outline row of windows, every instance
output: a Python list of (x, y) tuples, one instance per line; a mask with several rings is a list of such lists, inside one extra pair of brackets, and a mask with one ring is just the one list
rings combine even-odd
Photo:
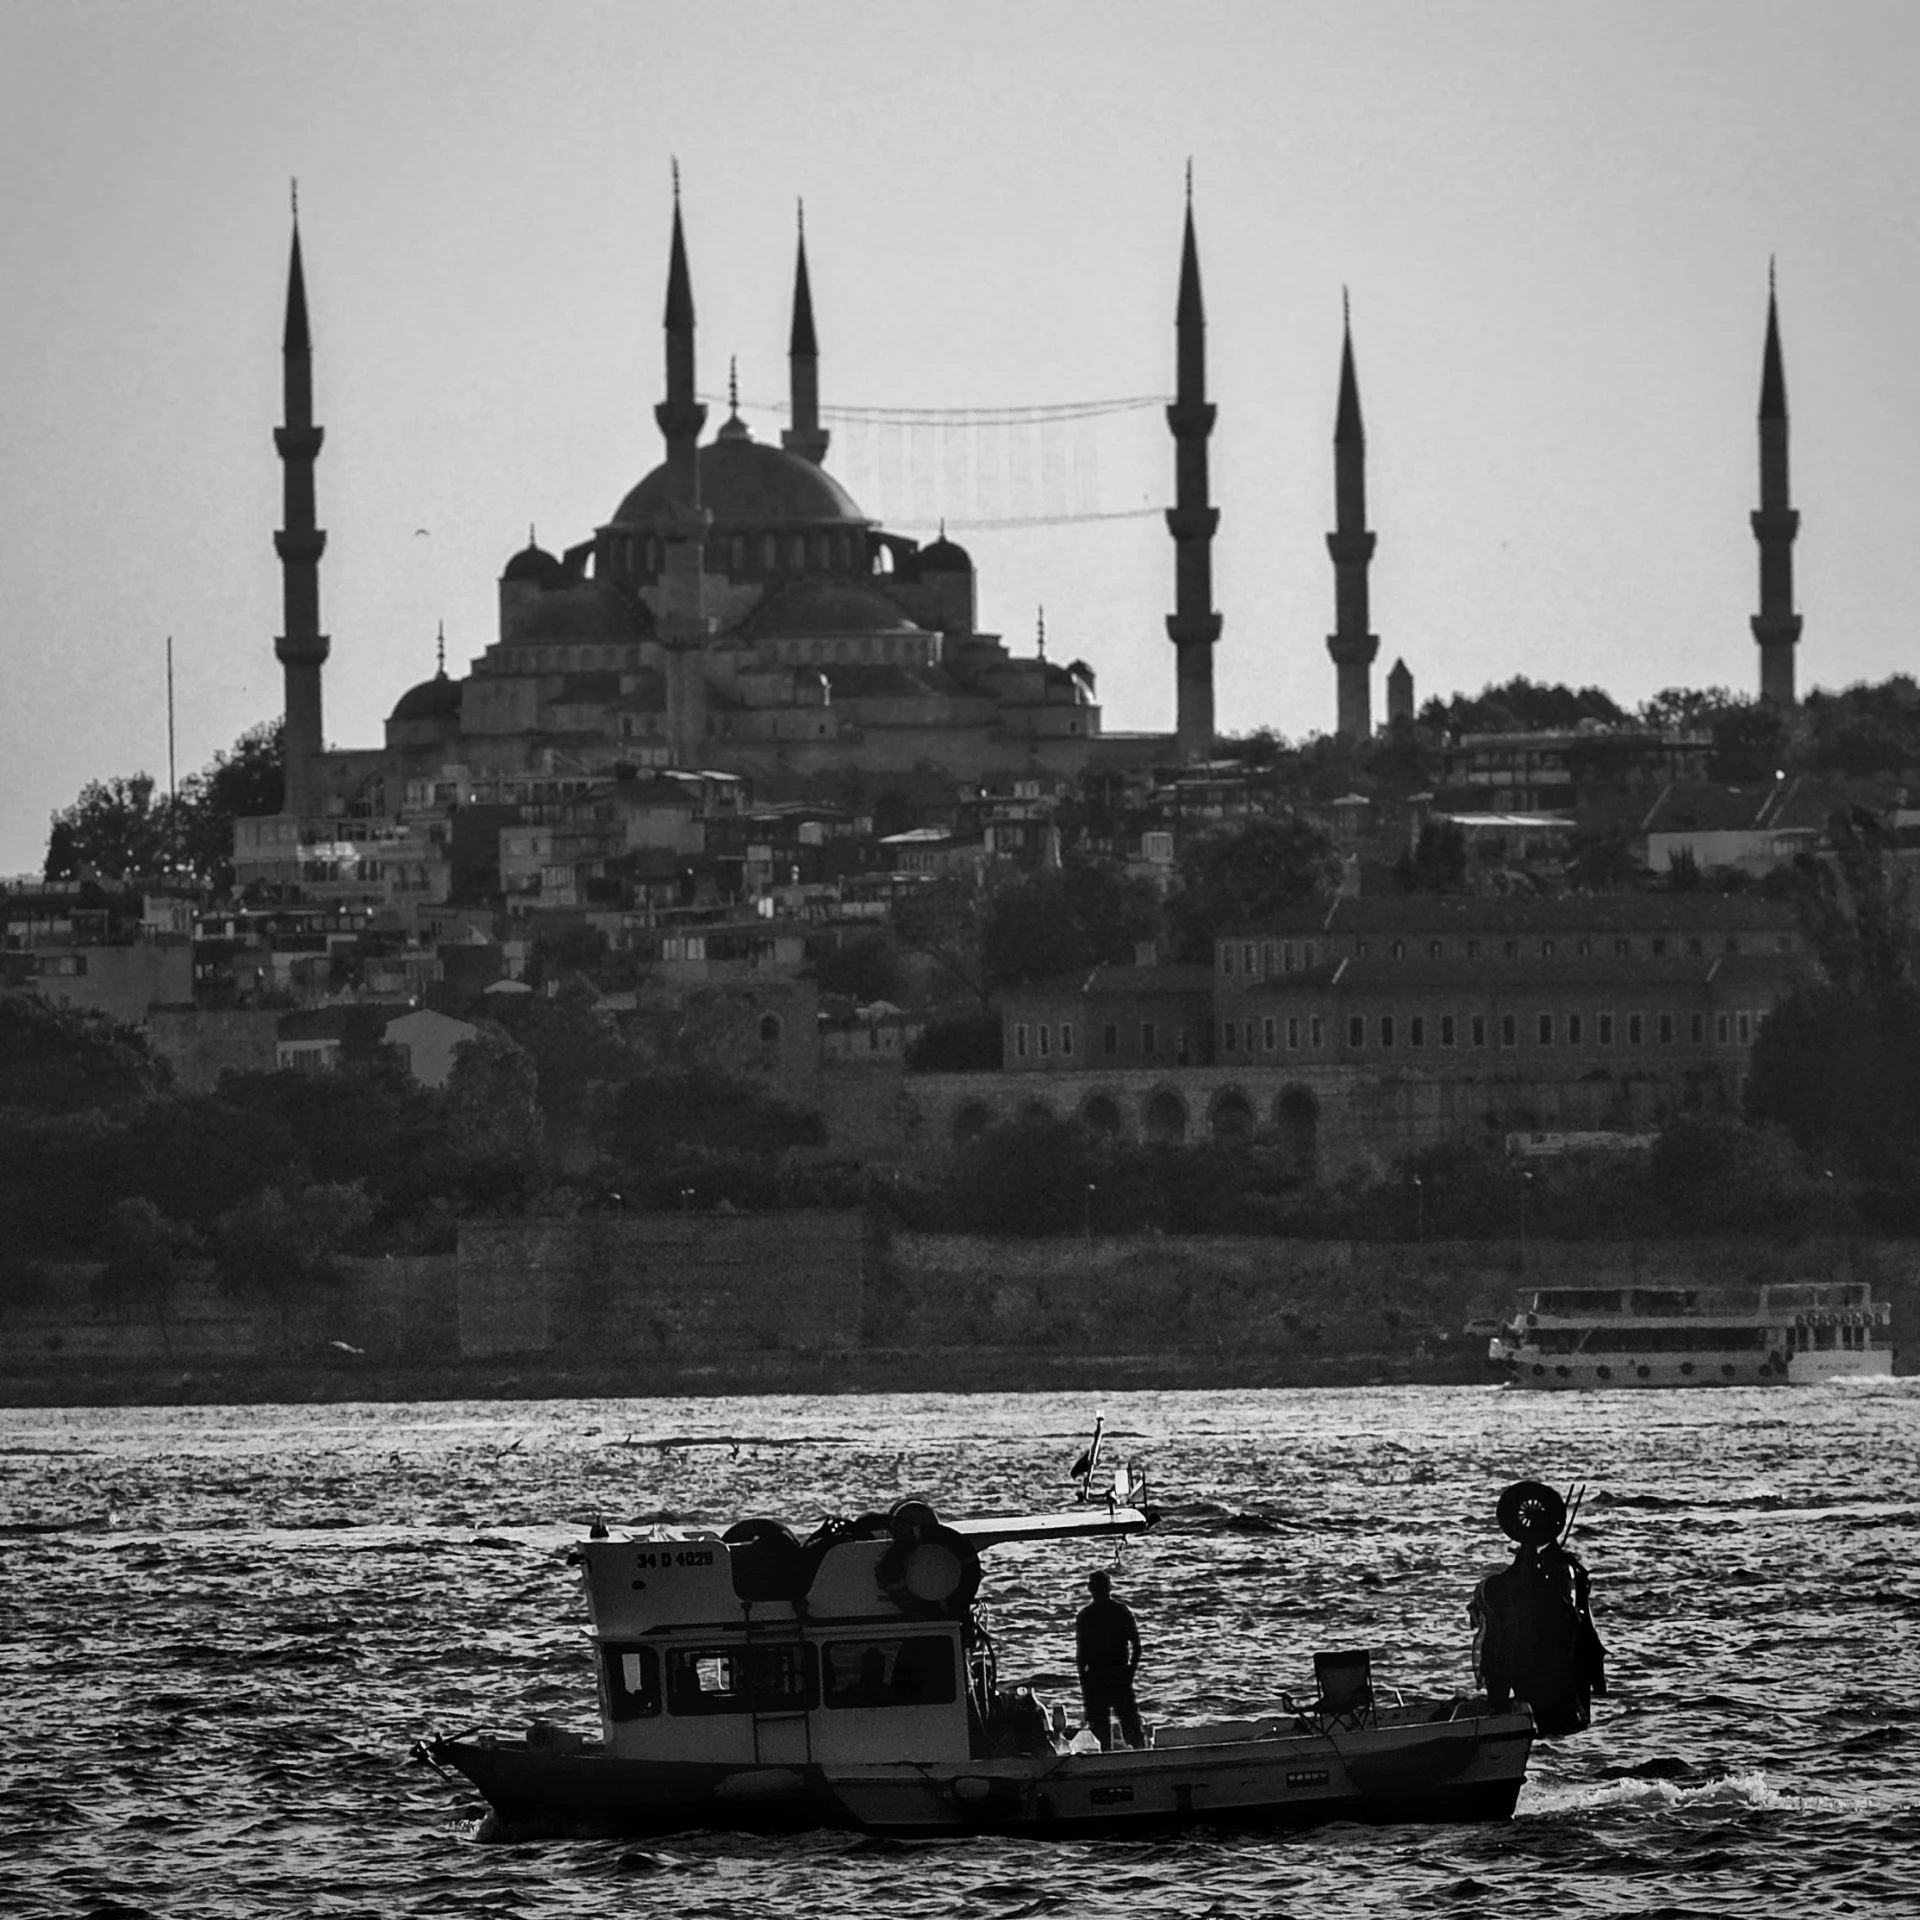
[[(1659, 1046), (1676, 1045), (1683, 1026), (1688, 1044), (1707, 1044), (1709, 1016), (1703, 1013), (1648, 1015), (1634, 1011), (1618, 1020), (1613, 1012), (1559, 1014), (1541, 1011), (1527, 1024), (1516, 1013), (1424, 1016), (1348, 1015), (1345, 1036), (1350, 1052), (1368, 1048), (1370, 1023), (1374, 1042), (1381, 1050), (1488, 1046), (1489, 1031), (1497, 1032), (1500, 1047), (1521, 1046), (1523, 1030), (1539, 1047), (1643, 1046), (1651, 1033)], [(1271, 1016), (1260, 1021), (1222, 1022), (1221, 1049), (1226, 1056), (1245, 1051), (1276, 1051), (1281, 1023)], [(1750, 1045), (1760, 1016), (1748, 1009), (1712, 1015), (1713, 1043)], [(1302, 1020), (1289, 1017), (1284, 1023), (1287, 1050), (1299, 1050)], [(1320, 1022), (1312, 1018), (1310, 1047), (1318, 1047)]]
[(619, 1721), (656, 1717), (664, 1709), (673, 1716), (711, 1715), (827, 1708), (866, 1708), (949, 1704), (957, 1698), (952, 1642), (940, 1636), (919, 1635), (878, 1640), (727, 1648), (677, 1647), (665, 1653), (663, 1689), (661, 1654), (652, 1646), (604, 1649), (604, 1670), (612, 1719)]
[[(1578, 936), (1566, 945), (1573, 958), (1592, 958), (1596, 952), (1609, 952), (1613, 957), (1632, 958), (1636, 953), (1657, 958), (1677, 954), (1703, 958), (1709, 951), (1737, 954), (1743, 951), (1741, 934), (1719, 936), (1693, 935), (1611, 936), (1598, 941), (1592, 936)], [(1220, 970), (1225, 976), (1272, 977), (1315, 966), (1319, 946), (1315, 941), (1221, 942)], [(1453, 941), (1453, 957), (1472, 960), (1492, 956), (1495, 948), (1502, 959), (1518, 960), (1524, 957), (1555, 958), (1562, 944), (1555, 936), (1532, 940), (1509, 935), (1495, 941), (1470, 936)], [(1426, 959), (1439, 960), (1448, 957), (1449, 941), (1438, 936), (1419, 941), (1396, 938), (1383, 944), (1385, 952), (1394, 960), (1406, 960), (1412, 950), (1423, 946)], [(1788, 932), (1762, 937), (1755, 945), (1763, 947), (1769, 939), (1780, 953), (1792, 952), (1795, 938)], [(1366, 938), (1356, 938), (1351, 949), (1355, 958), (1368, 958), (1375, 943)]]
[[(754, 569), (770, 572), (781, 568), (855, 571), (856, 556), (851, 536), (845, 532), (808, 534), (801, 533), (749, 535), (737, 533), (724, 538), (724, 565), (735, 575)], [(659, 574), (666, 560), (665, 544), (657, 537), (622, 536), (608, 539), (609, 556), (628, 574)], [(719, 559), (722, 540), (709, 541), (705, 558), (709, 564)], [(857, 560), (866, 561), (864, 540)]]
[[(1070, 1022), (1032, 1024), (1021, 1022), (1012, 1027), (1014, 1058), (1074, 1058), (1076, 1051), (1075, 1026)], [(1186, 1058), (1191, 1052), (1191, 1029), (1166, 1027), (1150, 1020), (1139, 1024), (1139, 1053), (1141, 1058)], [(1101, 1027), (1100, 1052), (1103, 1058), (1116, 1058), (1121, 1050), (1121, 1024), (1107, 1022)], [(1314, 1017), (1311, 1023), (1316, 1037), (1313, 1044), (1319, 1046), (1320, 1018)]]

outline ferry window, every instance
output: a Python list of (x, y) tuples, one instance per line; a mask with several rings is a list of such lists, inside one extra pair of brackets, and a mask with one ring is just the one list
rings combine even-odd
[(1365, 1043), (1365, 1021), (1363, 1016), (1353, 1014), (1348, 1021), (1348, 1047), (1353, 1050), (1363, 1050)]
[(935, 1635), (900, 1639), (838, 1642), (822, 1648), (824, 1701), (829, 1708), (875, 1707), (946, 1704), (956, 1700), (955, 1666), (951, 1642)]
[(788, 1644), (745, 1648), (676, 1648), (667, 1653), (666, 1696), (669, 1711), (676, 1716), (739, 1713), (809, 1708), (817, 1704), (818, 1691), (811, 1646)]
[(609, 1646), (604, 1651), (604, 1665), (611, 1718), (616, 1722), (656, 1716), (660, 1713), (662, 1703), (658, 1654), (653, 1647), (623, 1648)]
[(1636, 1011), (1628, 1016), (1628, 1044), (1635, 1046), (1642, 1045), (1644, 1038), (1644, 1016)]
[(1311, 1016), (1309, 1024), (1309, 1044), (1311, 1049), (1318, 1050), (1323, 1046), (1323, 1024), (1321, 1016)]
[(1440, 1015), (1440, 1035), (1439, 1044), (1444, 1048), (1453, 1048), (1456, 1044), (1456, 1020), (1453, 1014)]
[(1470, 1017), (1470, 1033), (1471, 1045), (1476, 1048), (1485, 1047), (1487, 1039), (1486, 1015), (1476, 1013)]
[(1102, 1030), (1102, 1053), (1107, 1056), (1115, 1056), (1118, 1051), (1118, 1028), (1116, 1023), (1105, 1023)]

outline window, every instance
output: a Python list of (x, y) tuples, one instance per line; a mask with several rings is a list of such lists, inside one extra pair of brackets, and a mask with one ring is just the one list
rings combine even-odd
[(1583, 1042), (1583, 1016), (1577, 1012), (1567, 1016), (1567, 1043), (1571, 1046), (1580, 1046)]
[(1583, 958), (1590, 957), (1592, 946), (1591, 938), (1581, 937), (1576, 941), (1575, 948), (1576, 957)]
[(1541, 940), (1541, 956), (1548, 958), (1554, 957), (1556, 950), (1556, 943), (1552, 938)]
[(1396, 960), (1404, 960), (1406, 956), (1406, 944), (1404, 940), (1395, 939), (1391, 944), (1391, 957)]
[(832, 1642), (821, 1648), (823, 1700), (829, 1709), (949, 1704), (957, 1697), (952, 1644), (944, 1637), (928, 1635), (899, 1639)]
[(1309, 1022), (1309, 1044), (1311, 1049), (1318, 1050), (1323, 1047), (1323, 1021), (1321, 1016), (1311, 1016)]
[(1367, 957), (1369, 950), (1369, 942), (1363, 938), (1355, 941), (1354, 953), (1356, 957)]
[(1694, 1045), (1703, 1044), (1705, 1040), (1705, 1016), (1701, 1013), (1695, 1012), (1689, 1016), (1689, 1038)]
[(1440, 1032), (1439, 1043), (1442, 1048), (1453, 1048), (1456, 1044), (1456, 1020), (1453, 1014), (1445, 1014), (1440, 1017)]
[(1596, 1017), (1597, 1037), (1598, 1043), (1602, 1046), (1612, 1046), (1614, 1039), (1614, 1015), (1610, 1012), (1602, 1012)]
[(1517, 959), (1519, 952), (1519, 942), (1515, 939), (1508, 939), (1503, 942), (1503, 957), (1510, 960)]
[(1659, 1043), (1664, 1046), (1671, 1045), (1674, 1039), (1675, 1029), (1674, 1017), (1671, 1013), (1663, 1012), (1658, 1017), (1657, 1029)]
[(1625, 937), (1616, 937), (1613, 944), (1613, 950), (1616, 957), (1630, 957), (1632, 950), (1632, 944), (1630, 939)]
[(1294, 945), (1291, 941), (1282, 943), (1281, 948), (1282, 969), (1289, 974), (1296, 969), (1296, 958)]
[(1393, 1015), (1381, 1015), (1379, 1019), (1379, 1034), (1381, 1048), (1390, 1049), (1395, 1045), (1395, 1020)]
[(1470, 1045), (1475, 1048), (1484, 1048), (1487, 1043), (1487, 1023), (1485, 1014), (1476, 1013), (1470, 1016)]
[(1500, 1018), (1500, 1044), (1504, 1047), (1511, 1047), (1517, 1044), (1517, 1017), (1510, 1013), (1503, 1013)]
[(1704, 951), (1704, 943), (1702, 938), (1696, 935), (1688, 937), (1686, 943), (1686, 952), (1691, 956), (1702, 956)]
[(668, 1651), (666, 1665), (666, 1704), (671, 1715), (682, 1716), (812, 1709), (819, 1702), (812, 1648), (801, 1642), (748, 1648), (676, 1648)]
[(1156, 1052), (1156, 1028), (1153, 1022), (1143, 1022), (1141, 1028), (1141, 1053), (1143, 1058), (1153, 1058)]
[(1059, 1028), (1060, 1042), (1060, 1051), (1063, 1056), (1071, 1057), (1075, 1050), (1073, 1024), (1063, 1022)]
[(1444, 942), (1439, 939), (1430, 939), (1427, 948), (1428, 958), (1437, 960), (1443, 956)]
[(1651, 954), (1656, 957), (1663, 957), (1667, 950), (1667, 941), (1664, 937), (1656, 936), (1650, 940), (1649, 946)]
[(1727, 1045), (1730, 1038), (1730, 1021), (1728, 1013), (1723, 1012), (1716, 1014), (1716, 1040), (1719, 1045)]
[(1303, 967), (1311, 969), (1316, 964), (1316, 943), (1312, 941), (1305, 941), (1302, 948), (1303, 958)]
[(1232, 1021), (1222, 1022), (1222, 1045), (1224, 1053), (1232, 1053), (1236, 1051), (1237, 1039), (1237, 1023)]
[(1118, 1054), (1118, 1028), (1116, 1023), (1105, 1023), (1102, 1030), (1102, 1054), (1111, 1057)]
[(1365, 1021), (1363, 1016), (1353, 1015), (1348, 1018), (1348, 1045), (1350, 1050), (1359, 1051), (1365, 1048)]
[(1245, 943), (1242, 948), (1242, 972), (1251, 978), (1256, 972), (1257, 949), (1253, 943)]
[(1262, 1043), (1264, 1051), (1271, 1052), (1277, 1048), (1277, 1022), (1273, 1016), (1266, 1016), (1262, 1023)]
[(1037, 1053), (1042, 1058), (1048, 1057), (1050, 1053), (1051, 1029), (1048, 1023), (1039, 1023), (1036, 1029)]
[(1540, 1046), (1551, 1047), (1554, 1043), (1554, 1014), (1544, 1012), (1537, 1015), (1537, 1039)]
[(1725, 951), (1730, 954), (1736, 954), (1741, 951), (1740, 940), (1737, 935), (1728, 935), (1725, 940)]
[(649, 1646), (630, 1648), (608, 1646), (603, 1649), (603, 1660), (611, 1718), (617, 1722), (656, 1716), (660, 1713), (662, 1702), (659, 1659), (656, 1650)]
[(1289, 1051), (1298, 1051), (1301, 1044), (1301, 1022), (1297, 1016), (1288, 1018), (1286, 1024), (1286, 1046)]
[(1410, 1047), (1417, 1048), (1423, 1047), (1425, 1043), (1425, 1027), (1424, 1016), (1410, 1016), (1408, 1024), (1408, 1043)]
[(1478, 959), (1481, 954), (1481, 941), (1476, 938), (1469, 938), (1466, 942), (1466, 956), (1470, 959)]
[(778, 1045), (782, 1036), (782, 1025), (779, 1016), (770, 1013), (763, 1016), (759, 1024), (759, 1037), (762, 1045)]
[(1628, 1044), (1635, 1047), (1644, 1043), (1644, 1016), (1637, 1011), (1628, 1015)]
[(1014, 1030), (1014, 1048), (1016, 1058), (1026, 1058), (1028, 1053), (1029, 1031), (1027, 1023), (1016, 1023)]
[(1221, 948), (1221, 969), (1224, 976), (1232, 976), (1234, 969), (1234, 951), (1231, 944), (1223, 942)]
[(1262, 951), (1262, 971), (1264, 976), (1271, 977), (1276, 973), (1276, 943), (1266, 942)]
[(1739, 1042), (1744, 1045), (1749, 1043), (1752, 1037), (1752, 1019), (1749, 1012), (1743, 1011), (1736, 1014), (1736, 1035)]

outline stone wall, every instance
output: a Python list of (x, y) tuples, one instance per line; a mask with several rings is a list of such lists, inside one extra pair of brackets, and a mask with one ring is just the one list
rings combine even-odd
[(854, 1212), (805, 1211), (775, 1214), (600, 1215), (572, 1220), (465, 1223), (459, 1241), (459, 1353), (465, 1360), (541, 1354), (570, 1359), (658, 1361), (683, 1369), (737, 1352), (825, 1353), (845, 1350), (858, 1343), (871, 1241), (863, 1214)]
[(153, 1050), (171, 1064), (178, 1088), (189, 1093), (212, 1092), (224, 1072), (272, 1072), (276, 1064), (276, 1037), (280, 1013), (265, 1009), (200, 1010), (191, 1007), (154, 1007), (146, 1016)]

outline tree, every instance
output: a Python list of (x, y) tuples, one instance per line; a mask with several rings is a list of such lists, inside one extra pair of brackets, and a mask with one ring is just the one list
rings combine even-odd
[(1210, 961), (1213, 938), (1223, 930), (1253, 925), (1262, 918), (1331, 894), (1339, 883), (1340, 866), (1327, 831), (1301, 815), (1263, 816), (1197, 836), (1182, 847), (1177, 860), (1180, 888), (1168, 905), (1178, 953), (1185, 960)]
[(977, 1000), (985, 1010), (991, 997), (982, 968), (981, 943), (984, 902), (979, 886), (965, 879), (951, 877), (932, 880), (895, 899), (889, 920), (902, 947), (926, 954), (951, 982)]
[(49, 881), (96, 877), (117, 880), (130, 876), (155, 875), (171, 870), (176, 853), (178, 813), (164, 796), (156, 796), (156, 783), (152, 775), (140, 771), (130, 776), (89, 782), (72, 805), (53, 815), (44, 870)]
[(988, 902), (980, 937), (981, 964), (989, 989), (1132, 959), (1137, 944), (1157, 934), (1162, 910), (1153, 886), (1103, 862), (1077, 861), (1057, 870), (1039, 872), (995, 889)]
[(216, 1272), (223, 1287), (232, 1292), (262, 1291), (278, 1297), (284, 1306), (290, 1297), (313, 1287), (337, 1285), (346, 1277), (335, 1256), (369, 1226), (372, 1208), (359, 1186), (322, 1183), (294, 1189), (263, 1188), (218, 1221)]
[(544, 1127), (540, 1108), (538, 1068), (531, 1054), (490, 1021), (456, 1049), (445, 1092), (450, 1146), (460, 1153), (528, 1161), (537, 1158), (542, 1148)]
[(1589, 720), (1617, 726), (1629, 717), (1603, 689), (1594, 686), (1576, 690), (1558, 683), (1536, 683), (1521, 675), (1503, 684), (1486, 686), (1477, 696), (1456, 695), (1447, 700), (1432, 699), (1421, 709), (1420, 724), (1432, 731), (1454, 735), (1483, 732), (1570, 730)]
[(0, 995), (0, 1108), (17, 1108), (44, 1113), (68, 1113), (135, 1103), (163, 1091), (171, 1076), (166, 1063), (154, 1057), (144, 1033), (100, 1013), (61, 1006), (30, 995)]
[(117, 1201), (107, 1212), (102, 1231), (102, 1250), (106, 1258), (95, 1285), (100, 1296), (115, 1303), (138, 1298), (162, 1301), (173, 1277), (174, 1230), (157, 1205), (142, 1196)]
[(822, 992), (847, 996), (862, 1004), (879, 1000), (897, 1001), (903, 989), (900, 956), (892, 934), (878, 927), (861, 933), (823, 956), (814, 971)]
[(1423, 823), (1415, 847), (1401, 856), (1395, 867), (1395, 881), (1404, 892), (1444, 895), (1466, 892), (1468, 861), (1465, 832), (1456, 820), (1431, 818)]

